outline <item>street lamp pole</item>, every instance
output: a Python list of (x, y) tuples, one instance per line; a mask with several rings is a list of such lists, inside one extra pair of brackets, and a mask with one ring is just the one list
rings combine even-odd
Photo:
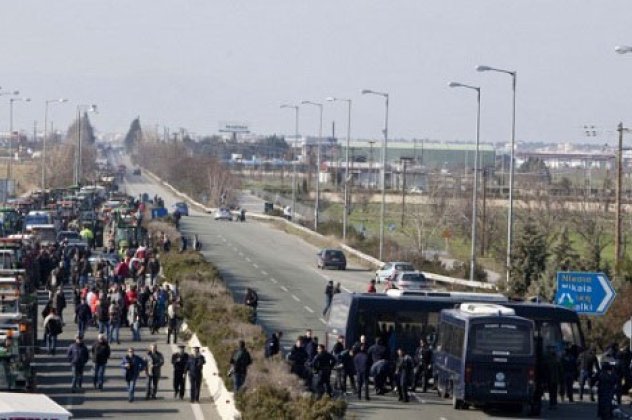
[(9, 159), (7, 167), (7, 180), (11, 179), (12, 173), (13, 148), (13, 106), (14, 102), (19, 101), (30, 102), (30, 98), (9, 98), (10, 108), (10, 121), (9, 152)]
[(319, 131), (317, 147), (317, 160), (316, 185), (315, 211), (314, 229), (316, 231), (318, 231), (319, 215), (320, 189), (320, 178), (321, 156), (322, 129), (323, 121), (323, 104), (310, 101), (302, 101), (301, 104), (306, 105), (318, 106), (320, 115)]
[(47, 136), (48, 114), (48, 110), (49, 104), (54, 103), (63, 103), (69, 101), (63, 97), (58, 99), (51, 99), (45, 101), (45, 110), (44, 131), (42, 151), (41, 164), (42, 165), (41, 172), (41, 187), (43, 192), (46, 188), (46, 168), (47, 144)]
[(345, 159), (346, 161), (346, 166), (344, 182), (344, 202), (343, 225), (343, 241), (346, 241), (348, 226), (348, 216), (350, 212), (350, 208), (349, 183), (351, 179), (350, 174), (350, 161), (349, 157), (350, 151), (351, 117), (352, 99), (347, 99), (332, 97), (328, 97), (327, 101), (338, 101), (347, 102), (348, 106), (348, 118)]
[(296, 165), (294, 153), (295, 146), (299, 136), (299, 111), (300, 107), (297, 105), (281, 105), (281, 108), (291, 108), (295, 110), (295, 131), (294, 144), (292, 148), (292, 196), (291, 217), (292, 221), (295, 221), (296, 194)]
[(490, 71), (502, 73), (510, 75), (512, 78), (512, 112), (511, 135), (510, 168), (508, 210), (507, 248), (506, 265), (506, 282), (509, 283), (511, 273), (511, 269), (513, 230), (513, 200), (514, 192), (515, 142), (516, 120), (516, 99), (517, 77), (517, 71), (513, 71), (495, 68), (489, 66), (479, 65), (475, 69), (480, 72)]
[(473, 193), (472, 194), (472, 216), (471, 233), (472, 237), (471, 244), (470, 267), (469, 280), (474, 282), (474, 276), (476, 265), (476, 253), (477, 231), (477, 201), (478, 183), (479, 161), (480, 129), (481, 101), (481, 88), (456, 82), (450, 82), (448, 87), (458, 87), (470, 89), (476, 91), (477, 95), (477, 110), (476, 133), (476, 144), (474, 161)]
[(388, 136), (389, 99), (389, 94), (387, 93), (379, 92), (367, 89), (362, 90), (362, 94), (371, 94), (381, 96), (385, 98), (385, 121), (383, 133), (384, 137), (382, 156), (382, 173), (381, 177), (382, 191), (380, 218), (379, 252), (379, 260), (382, 260), (383, 256), (384, 240), (384, 229), (385, 207), (385, 192), (386, 186), (385, 182), (386, 178), (386, 160)]

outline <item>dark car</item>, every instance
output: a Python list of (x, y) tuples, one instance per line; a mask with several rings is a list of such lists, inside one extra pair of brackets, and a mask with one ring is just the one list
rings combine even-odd
[(340, 270), (345, 270), (347, 264), (345, 255), (341, 250), (337, 249), (321, 249), (317, 255), (318, 259), (317, 264), (318, 268), (323, 269), (327, 267), (332, 267), (336, 268)]
[(189, 216), (189, 214), (188, 205), (184, 202), (178, 202), (174, 204), (174, 208), (175, 208), (174, 212), (176, 212), (180, 213), (181, 216)]
[(133, 170), (133, 175), (138, 176), (142, 175), (141, 174), (141, 169), (139, 168), (137, 168)]

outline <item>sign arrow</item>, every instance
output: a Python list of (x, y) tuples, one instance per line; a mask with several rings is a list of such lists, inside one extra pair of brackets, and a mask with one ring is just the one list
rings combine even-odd
[(604, 275), (600, 273), (597, 277), (605, 293), (605, 295), (603, 299), (597, 308), (597, 312), (605, 312), (606, 309), (611, 303), (614, 298), (615, 293), (608, 279)]

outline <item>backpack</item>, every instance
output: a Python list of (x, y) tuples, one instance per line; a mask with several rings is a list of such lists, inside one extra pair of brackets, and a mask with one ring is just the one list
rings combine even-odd
[(51, 318), (48, 322), (48, 326), (49, 332), (52, 335), (58, 335), (62, 333), (62, 325), (60, 320), (55, 318)]

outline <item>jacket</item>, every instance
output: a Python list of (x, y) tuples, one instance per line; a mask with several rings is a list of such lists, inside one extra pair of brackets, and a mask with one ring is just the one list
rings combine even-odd
[(137, 355), (131, 356), (127, 355), (123, 357), (121, 364), (125, 372), (125, 381), (129, 382), (137, 379), (141, 371), (143, 371), (146, 367), (145, 361)]
[(202, 377), (202, 369), (205, 362), (205, 358), (201, 355), (196, 356), (192, 355), (188, 357), (187, 366), (187, 370), (190, 376), (195, 377)]
[(368, 376), (370, 366), (369, 365), (369, 358), (366, 352), (362, 351), (357, 353), (353, 356), (353, 362), (356, 373), (361, 376)]
[(230, 364), (234, 367), (235, 373), (240, 374), (246, 374), (248, 367), (252, 362), (251, 357), (249, 353), (246, 349), (239, 349), (231, 356)]
[(171, 362), (173, 366), (175, 371), (179, 372), (183, 372), (186, 370), (188, 362), (189, 356), (187, 353), (178, 353), (180, 352), (172, 354), (172, 357)]
[(145, 359), (149, 375), (154, 376), (160, 376), (160, 372), (161, 368), (164, 364), (164, 359), (163, 354), (157, 351), (153, 353), (149, 351)]
[(94, 363), (99, 364), (106, 364), (111, 354), (110, 345), (106, 342), (97, 342), (92, 348), (93, 359)]
[(89, 359), (89, 353), (87, 348), (84, 343), (77, 344), (79, 343), (72, 343), (68, 348), (67, 353), (67, 357), (69, 361), (72, 365), (78, 365), (82, 366), (86, 364)]
[(83, 321), (87, 321), (91, 319), (92, 315), (92, 313), (90, 307), (87, 303), (81, 303), (76, 309), (76, 313), (77, 319)]

